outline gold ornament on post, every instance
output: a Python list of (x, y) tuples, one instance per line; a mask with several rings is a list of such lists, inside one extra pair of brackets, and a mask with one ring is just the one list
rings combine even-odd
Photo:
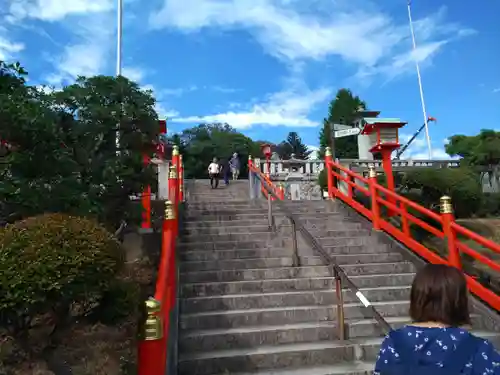
[(164, 216), (166, 220), (170, 220), (175, 219), (175, 213), (174, 209), (173, 204), (170, 200), (166, 200), (168, 201), (165, 201), (165, 216)]
[(173, 148), (172, 155), (174, 156), (178, 156), (179, 154), (179, 149), (177, 145), (174, 145)]
[(332, 156), (332, 154), (331, 147), (326, 147), (325, 152), (325, 156)]
[(145, 301), (146, 319), (144, 323), (141, 335), (144, 340), (148, 341), (161, 339), (163, 336), (163, 323), (161, 317), (158, 315), (161, 311), (161, 303), (157, 300), (151, 297)]
[(448, 196), (444, 196), (440, 198), (440, 212), (443, 214), (452, 214), (453, 212), (453, 208), (451, 200), (452, 199)]
[(176, 179), (177, 177), (177, 170), (175, 166), (173, 165), (171, 165), (169, 169), (169, 179)]

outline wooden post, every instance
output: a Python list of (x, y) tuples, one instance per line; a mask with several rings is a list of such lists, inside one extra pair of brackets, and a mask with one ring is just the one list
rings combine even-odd
[(443, 221), (443, 230), (448, 246), (448, 261), (450, 265), (455, 267), (459, 269), (462, 269), (461, 261), (459, 251), (456, 242), (456, 236), (452, 227), (451, 226), (455, 221), (451, 199), (451, 198), (447, 196), (440, 197), (440, 210)]

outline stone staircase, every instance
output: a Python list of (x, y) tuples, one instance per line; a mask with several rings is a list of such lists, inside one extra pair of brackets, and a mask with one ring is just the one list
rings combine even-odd
[[(292, 237), (290, 224), (279, 208), (274, 211), (276, 228), (273, 232), (268, 227), (266, 201), (248, 201), (248, 181), (239, 181), (227, 187), (211, 190), (206, 180), (187, 183), (189, 199), (185, 229), (179, 249), (180, 255), (181, 308), (179, 343), (179, 375), (259, 374), (293, 375), (371, 374), (382, 338), (381, 330), (354, 294), (347, 289), (343, 290), (347, 340), (338, 341), (337, 332), (335, 283), (328, 268), (311, 248), (299, 238), (300, 267), (292, 267)], [(409, 294), (415, 268), (397, 249), (383, 242), (358, 217), (347, 215), (342, 207), (332, 202), (321, 201), (289, 202), (285, 205), (295, 213), (324, 248), (335, 257), (346, 273), (391, 325), (397, 327), (408, 323)], [(498, 341), (498, 337), (479, 315), (474, 315), (474, 325), (480, 335)]]

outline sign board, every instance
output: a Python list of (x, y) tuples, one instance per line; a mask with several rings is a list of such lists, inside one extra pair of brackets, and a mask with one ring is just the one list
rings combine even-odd
[(336, 138), (340, 138), (348, 136), (357, 135), (361, 132), (361, 129), (359, 128), (348, 128), (350, 129), (339, 130), (334, 132), (334, 137)]

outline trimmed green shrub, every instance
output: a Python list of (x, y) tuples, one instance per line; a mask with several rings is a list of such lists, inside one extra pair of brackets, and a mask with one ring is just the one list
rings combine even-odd
[(124, 262), (124, 254), (120, 245), (107, 230), (92, 220), (60, 214), (46, 214), (17, 222), (0, 229), (0, 324), (16, 332), (30, 329), (33, 319), (45, 314), (50, 314), (56, 322), (61, 321), (71, 315), (85, 315), (109, 289)]
[(322, 191), (324, 191), (328, 189), (328, 185), (326, 169), (322, 169), (324, 170), (321, 170), (318, 176), (318, 180), (317, 181)]
[(483, 197), (481, 185), (475, 172), (465, 167), (460, 168), (442, 168), (438, 169), (430, 168), (424, 168), (407, 172), (403, 181), (403, 186), (404, 190), (409, 191), (415, 189), (420, 192), (420, 200), (417, 202), (426, 207), (435, 207), (443, 195), (451, 196), (456, 217), (469, 217), (476, 213), (481, 206)]

